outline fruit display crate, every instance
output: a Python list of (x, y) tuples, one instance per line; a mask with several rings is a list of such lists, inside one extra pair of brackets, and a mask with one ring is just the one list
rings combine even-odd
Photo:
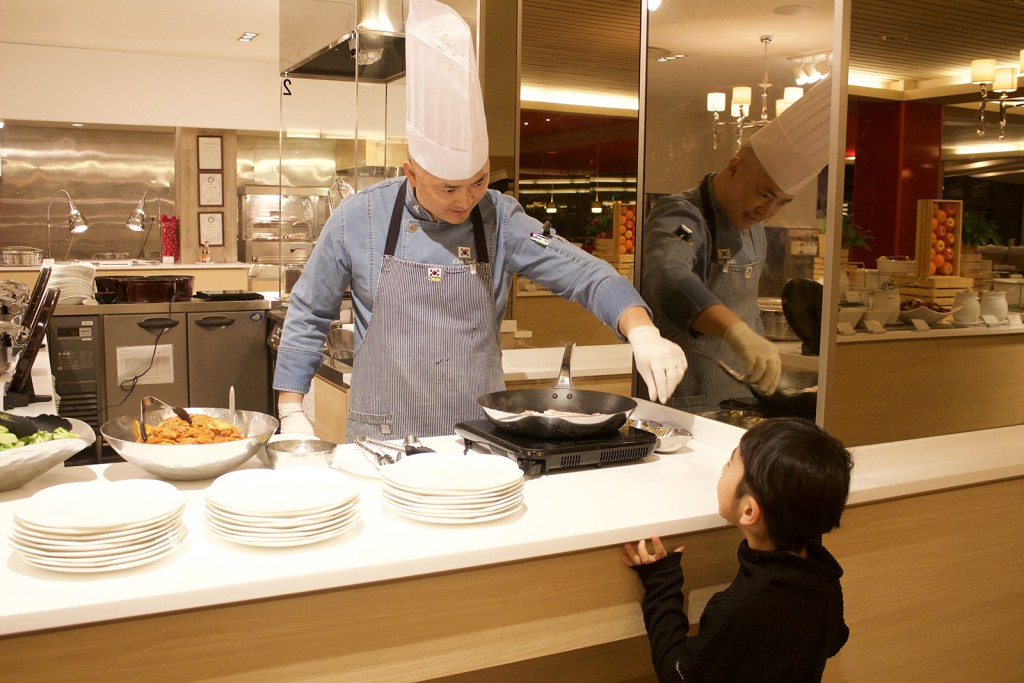
[(607, 261), (616, 267), (618, 271), (627, 277), (631, 277), (634, 260), (635, 242), (635, 204), (625, 204), (615, 201), (612, 208), (612, 230), (610, 234), (603, 233), (607, 236), (596, 238), (593, 255)]
[(946, 306), (951, 305), (954, 301), (956, 292), (973, 288), (975, 281), (972, 277), (947, 276), (931, 276), (923, 278), (895, 278), (902, 300), (919, 299), (925, 303), (934, 303)]
[(917, 273), (919, 278), (936, 277), (958, 277), (961, 271), (962, 221), (962, 200), (926, 199), (918, 201), (918, 215), (916, 253)]

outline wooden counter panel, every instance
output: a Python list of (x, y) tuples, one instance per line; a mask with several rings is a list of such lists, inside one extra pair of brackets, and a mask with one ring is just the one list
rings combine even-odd
[[(451, 683), (521, 680), (653, 681), (639, 604), (641, 585), (619, 559), (620, 548), (614, 547), (397, 581), (0, 639), (5, 680), (296, 681), (418, 681), (442, 678)], [(848, 645), (826, 668), (824, 682), (936, 680), (1019, 681), (1024, 675), (1018, 635), (1024, 631), (1024, 588), (1019, 576), (1024, 557), (1019, 529), (1024, 528), (1024, 478), (848, 509), (841, 528), (825, 540), (844, 568), (845, 615), (852, 632)], [(686, 544), (688, 610), (695, 623), (709, 598), (733, 580), (739, 531), (724, 528), (666, 539), (666, 547)]]
[[(631, 377), (627, 374), (617, 376), (579, 377), (572, 377), (573, 388), (584, 390), (607, 392), (629, 397), (631, 396)], [(506, 380), (506, 390), (535, 389), (549, 389), (553, 387), (558, 378), (538, 380)]]
[(837, 344), (834, 349), (835, 365), (828, 379), (824, 427), (849, 446), (890, 442), (916, 438), (1024, 424), (1024, 402), (1019, 399), (1024, 380), (1024, 335), (987, 336)]
[[(173, 266), (165, 266), (158, 268), (148, 268), (141, 266), (118, 268), (105, 268), (96, 272), (99, 276), (141, 276), (164, 275), (195, 275), (194, 291), (248, 289), (248, 270), (240, 267), (220, 268), (206, 266), (199, 268), (192, 268), (185, 264), (177, 264)], [(0, 279), (14, 280), (33, 287), (38, 277), (38, 271), (29, 271), (23, 270), (13, 271), (0, 269)]]

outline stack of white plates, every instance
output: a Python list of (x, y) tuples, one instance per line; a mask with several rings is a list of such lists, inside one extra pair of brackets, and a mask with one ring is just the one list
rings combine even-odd
[(515, 514), (523, 506), (523, 473), (514, 461), (502, 456), (483, 454), (460, 455), (436, 453), (428, 453), (404, 457), (395, 464), (381, 467), (380, 474), (383, 481), (383, 496), (387, 505), (400, 514), (419, 521), (447, 524), (463, 524), (489, 521)]
[(149, 563), (168, 555), (180, 546), (187, 533), (181, 519), (185, 501), (183, 495), (171, 484), (154, 480), (126, 480), (111, 483), (102, 481), (64, 484), (41, 490), (15, 509), (13, 528), (9, 537), (11, 544), (29, 564), (60, 572), (98, 572), (118, 570)]
[(52, 267), (48, 287), (60, 288), (61, 293), (57, 304), (81, 304), (85, 299), (93, 297), (94, 278), (97, 267), (90, 263), (78, 263), (74, 264), (57, 264)]
[(222, 538), (239, 544), (269, 547), (297, 546), (318, 542), (344, 533), (358, 523), (358, 489), (350, 479), (340, 472), (322, 468), (291, 468), (282, 470), (260, 469), (237, 470), (218, 477), (206, 491), (206, 523), (211, 532)]

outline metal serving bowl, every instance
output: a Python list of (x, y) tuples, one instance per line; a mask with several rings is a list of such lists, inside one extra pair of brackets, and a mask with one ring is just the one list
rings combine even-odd
[[(196, 480), (216, 477), (229, 471), (247, 461), (270, 439), (279, 426), (277, 418), (267, 414), (251, 411), (236, 410), (233, 416), (228, 409), (214, 408), (188, 408), (186, 412), (219, 418), (237, 426), (246, 439), (208, 444), (153, 444), (136, 442), (134, 423), (138, 416), (128, 415), (108, 421), (100, 429), (102, 435), (122, 458), (147, 472), (162, 478), (174, 480)], [(173, 415), (170, 409), (147, 411), (147, 424), (154, 424)]]
[(631, 426), (652, 433), (657, 437), (657, 445), (655, 451), (663, 453), (671, 453), (679, 450), (688, 443), (692, 436), (690, 432), (683, 428), (670, 426), (651, 420), (631, 418), (625, 422)]
[(72, 425), (72, 431), (78, 438), (57, 439), (41, 443), (0, 450), (0, 491), (14, 489), (22, 486), (95, 442), (95, 433), (89, 425), (77, 419), (69, 419)]

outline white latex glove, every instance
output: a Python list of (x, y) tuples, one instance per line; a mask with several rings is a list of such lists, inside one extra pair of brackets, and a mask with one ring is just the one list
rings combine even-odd
[(280, 434), (294, 434), (315, 435), (313, 427), (311, 423), (306, 417), (303, 411), (301, 402), (295, 402), (291, 403), (282, 403), (278, 404), (278, 411), (280, 422)]
[(781, 374), (781, 361), (779, 351), (773, 343), (758, 334), (745, 323), (740, 322), (727, 329), (724, 339), (733, 351), (745, 362), (748, 379), (768, 395), (773, 394), (777, 388)]
[(650, 325), (643, 325), (632, 329), (626, 336), (631, 345), (637, 368), (648, 388), (650, 400), (665, 403), (670, 397), (686, 371), (687, 361), (683, 350), (676, 344), (662, 337), (657, 327)]

